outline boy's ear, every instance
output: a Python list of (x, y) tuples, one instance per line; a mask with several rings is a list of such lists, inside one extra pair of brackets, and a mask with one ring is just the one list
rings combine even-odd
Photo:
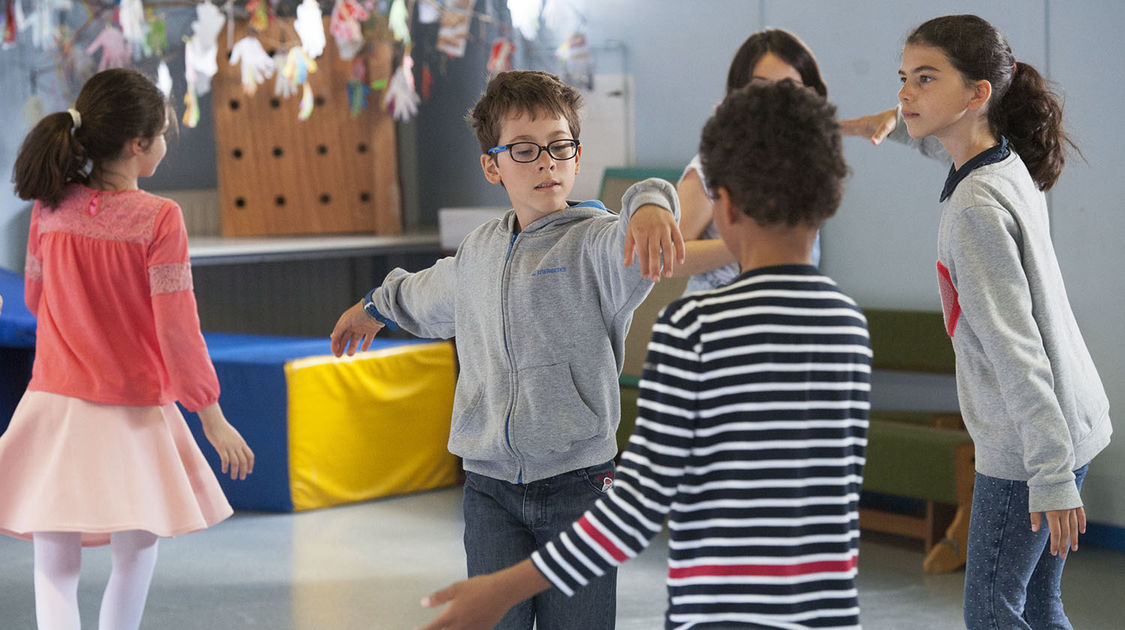
[(990, 82), (986, 80), (979, 80), (973, 86), (973, 95), (968, 104), (968, 108), (973, 110), (981, 108), (989, 102), (992, 91), (992, 87)]
[(502, 180), (498, 166), (498, 162), (495, 157), (482, 153), (480, 158), (482, 170), (487, 181), (493, 184), (501, 184)]
[(580, 163), (582, 152), (582, 146), (583, 145), (579, 144), (574, 160), (575, 160), (575, 167), (574, 171), (576, 175), (579, 171)]
[(712, 202), (713, 211), (717, 218), (721, 216), (721, 219), (727, 224), (732, 224), (738, 221), (742, 214), (732, 201), (728, 190), (724, 187), (717, 187), (716, 195)]

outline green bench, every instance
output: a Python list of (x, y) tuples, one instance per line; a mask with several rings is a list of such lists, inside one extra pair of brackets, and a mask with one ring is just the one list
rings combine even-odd
[[(928, 573), (946, 573), (964, 565), (974, 476), (973, 445), (957, 412), (933, 413), (872, 408), (864, 480), (865, 501), (860, 504), (860, 528), (900, 535), (921, 540), (927, 553), (922, 567)], [(955, 362), (952, 346), (946, 334), (941, 312), (865, 309), (874, 355), (873, 369), (887, 371), (953, 375)], [(877, 501), (871, 501), (871, 494), (909, 498), (920, 504), (904, 510), (893, 502), (879, 506)]]

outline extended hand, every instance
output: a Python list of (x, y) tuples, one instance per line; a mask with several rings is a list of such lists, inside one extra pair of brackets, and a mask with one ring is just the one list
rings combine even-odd
[(495, 626), (513, 604), (505, 601), (505, 589), (497, 574), (489, 574), (458, 582), (423, 599), (421, 605), (426, 608), (432, 608), (444, 604), (448, 604), (444, 610), (428, 624), (418, 630), (487, 630)]
[(375, 336), (385, 325), (364, 311), (362, 300), (344, 312), (338, 320), (331, 334), (331, 349), (334, 355), (340, 357), (345, 351), (350, 357), (358, 350), (366, 351), (369, 347)]
[(624, 265), (629, 267), (636, 258), (640, 260), (642, 276), (654, 282), (659, 282), (661, 278), (661, 255), (663, 252), (663, 276), (672, 277), (676, 263), (684, 263), (685, 247), (684, 240), (674, 217), (670, 212), (659, 206), (650, 204), (642, 206), (635, 211), (628, 225), (624, 251)]
[(839, 121), (841, 135), (867, 137), (873, 145), (878, 145), (897, 127), (897, 108), (892, 108), (876, 114), (853, 119)]
[[(1061, 554), (1061, 558), (1065, 559), (1069, 550), (1078, 551), (1078, 534), (1086, 532), (1086, 518), (1083, 506), (1071, 509), (1045, 511), (1050, 534), (1050, 549), (1052, 557)], [(1036, 532), (1040, 530), (1042, 513), (1030, 513), (1031, 531)]]

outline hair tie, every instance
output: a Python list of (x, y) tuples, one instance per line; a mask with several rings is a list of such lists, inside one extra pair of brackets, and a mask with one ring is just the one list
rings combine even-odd
[(76, 130), (80, 128), (82, 123), (81, 115), (77, 110), (73, 108), (69, 108), (67, 111), (70, 115), (72, 119), (73, 127)]

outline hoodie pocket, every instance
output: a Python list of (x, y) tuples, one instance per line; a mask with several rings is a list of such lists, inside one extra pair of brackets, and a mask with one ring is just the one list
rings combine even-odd
[(450, 452), (467, 459), (500, 461), (510, 457), (505, 447), (505, 440), (503, 428), (503, 419), (488, 411), (483, 387), (479, 387), (476, 392), (468, 397), (468, 402), (461, 409), (455, 400), (452, 423), (448, 445)]
[(526, 368), (518, 372), (518, 391), (516, 404), (509, 426), (509, 433), (512, 444), (519, 451), (530, 456), (542, 456), (569, 450), (574, 443), (592, 439), (603, 431), (598, 415), (589, 408), (578, 392), (568, 362), (550, 365)]

